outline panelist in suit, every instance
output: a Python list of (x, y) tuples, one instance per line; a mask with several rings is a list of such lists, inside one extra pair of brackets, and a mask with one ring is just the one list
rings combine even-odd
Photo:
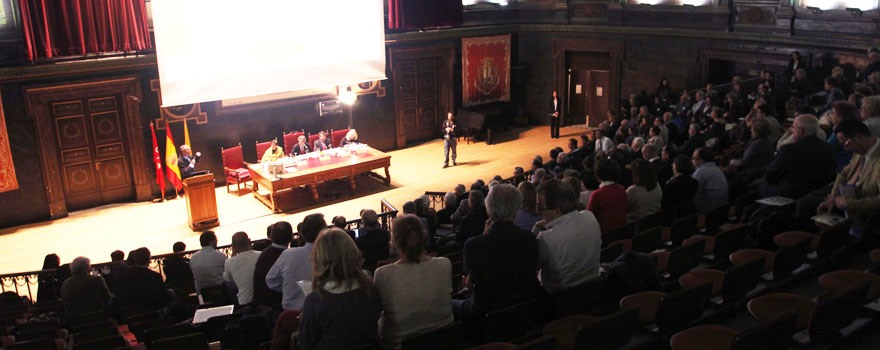
[(194, 157), (192, 154), (192, 152), (189, 146), (184, 144), (180, 146), (180, 150), (181, 156), (178, 160), (178, 165), (179, 169), (182, 179), (185, 179), (191, 176), (195, 171), (195, 166), (200, 159), (201, 153), (197, 151)]
[(268, 149), (264, 153), (261, 159), (261, 162), (266, 162), (275, 161), (284, 157), (284, 153), (283, 148), (277, 145), (277, 139), (273, 139), (272, 143)]
[(560, 123), (559, 118), (560, 102), (557, 96), (557, 91), (554, 90), (552, 94), (552, 107), (553, 107), (550, 120), (551, 128), (551, 138), (559, 138), (559, 133)]
[(452, 160), (453, 166), (457, 165), (456, 162), (457, 153), (456, 149), (457, 144), (457, 140), (456, 136), (457, 126), (455, 122), (453, 113), (449, 112), (447, 118), (442, 125), (444, 141), (444, 168), (448, 167), (450, 152), (451, 151)]
[(298, 143), (292, 147), (292, 149), (290, 155), (291, 157), (300, 155), (305, 154), (310, 152), (308, 145), (306, 143), (306, 137), (302, 135), (301, 134), (298, 138)]
[(319, 134), (319, 138), (314, 141), (312, 150), (317, 151), (321, 151), (328, 150), (332, 145), (329, 141), (328, 143), (326, 136), (327, 136), (325, 131), (320, 131)]

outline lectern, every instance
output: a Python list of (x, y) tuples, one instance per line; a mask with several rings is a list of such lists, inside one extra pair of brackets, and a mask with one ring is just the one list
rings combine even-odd
[(188, 223), (190, 228), (194, 231), (202, 230), (219, 225), (213, 174), (209, 174), (194, 176), (183, 180), (188, 213)]

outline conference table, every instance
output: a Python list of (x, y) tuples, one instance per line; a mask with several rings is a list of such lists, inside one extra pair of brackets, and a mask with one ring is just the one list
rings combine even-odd
[(379, 168), (384, 168), (385, 172), (384, 184), (390, 186), (390, 176), (389, 169), (391, 156), (364, 144), (352, 144), (342, 148), (335, 148), (327, 151), (313, 152), (295, 157), (287, 157), (275, 162), (248, 164), (248, 168), (253, 182), (253, 193), (256, 198), (275, 212), (281, 212), (275, 199), (279, 192), (305, 186), (310, 190), (314, 198), (318, 199), (317, 183), (342, 178), (348, 178), (352, 190), (356, 189), (355, 175), (366, 173)]

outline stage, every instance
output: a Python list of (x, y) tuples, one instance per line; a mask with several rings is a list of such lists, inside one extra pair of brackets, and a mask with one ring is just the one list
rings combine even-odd
[[(403, 203), (413, 199), (427, 191), (452, 191), (456, 184), (469, 185), (479, 178), (487, 182), (495, 175), (510, 177), (515, 166), (528, 167), (535, 155), (541, 155), (546, 161), (551, 148), (559, 146), (567, 150), (568, 138), (577, 138), (588, 130), (577, 128), (562, 128), (559, 139), (550, 139), (548, 125), (493, 132), (493, 146), (483, 142), (468, 144), (462, 141), (458, 143), (458, 166), (443, 169), (443, 144), (439, 139), (391, 152), (391, 185), (387, 186), (369, 176), (358, 176), (357, 191), (345, 191), (346, 186), (322, 185), (317, 189), (321, 195), (318, 201), (308, 201), (312, 195), (304, 189), (293, 190), (289, 197), (289, 210), (276, 214), (255, 198), (248, 188), (240, 196), (226, 192), (225, 185), (216, 188), (220, 226), (213, 229), (217, 234), (220, 245), (230, 244), (231, 235), (242, 230), (254, 240), (266, 237), (266, 226), (284, 219), (295, 227), (306, 215), (317, 212), (323, 213), (328, 222), (336, 215), (343, 215), (349, 220), (356, 219), (360, 210), (367, 208), (379, 211), (380, 199), (385, 199), (400, 211)], [(70, 213), (69, 217), (0, 230), (0, 246), (4, 247), (0, 260), (0, 274), (40, 270), (45, 254), (57, 253), (64, 264), (78, 256), (87, 256), (95, 263), (110, 261), (110, 252), (118, 249), (126, 252), (146, 245), (153, 254), (170, 253), (173, 242), (184, 241), (188, 250), (199, 249), (198, 232), (191, 231), (187, 225), (187, 212), (185, 199), (181, 197), (161, 202), (119, 203)]]

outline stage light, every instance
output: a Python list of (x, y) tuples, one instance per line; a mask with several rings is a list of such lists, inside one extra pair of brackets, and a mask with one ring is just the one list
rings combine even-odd
[(350, 106), (354, 104), (356, 102), (357, 96), (356, 94), (352, 92), (351, 86), (350, 85), (345, 88), (345, 89), (340, 91), (338, 98), (339, 101), (345, 104)]

